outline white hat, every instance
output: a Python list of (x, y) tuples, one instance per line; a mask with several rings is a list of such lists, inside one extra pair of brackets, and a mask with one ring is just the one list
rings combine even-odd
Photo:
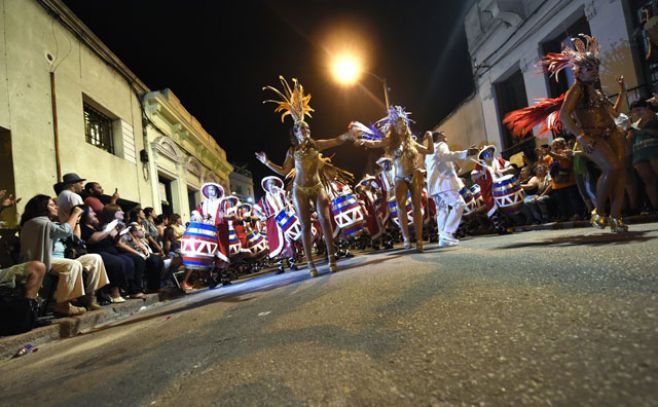
[(262, 189), (267, 192), (271, 192), (267, 186), (268, 182), (269, 181), (273, 181), (278, 184), (280, 189), (284, 189), (284, 182), (279, 177), (273, 176), (267, 176), (262, 179), (261, 184)]

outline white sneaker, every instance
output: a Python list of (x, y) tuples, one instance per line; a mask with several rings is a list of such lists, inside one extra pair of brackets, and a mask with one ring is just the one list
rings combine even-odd
[(439, 248), (452, 247), (457, 246), (459, 243), (460, 242), (456, 239), (451, 239), (442, 237), (439, 241)]

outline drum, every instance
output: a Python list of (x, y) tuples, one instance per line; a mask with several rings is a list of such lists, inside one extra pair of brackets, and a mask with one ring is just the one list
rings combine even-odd
[(349, 230), (350, 234), (354, 234), (363, 229), (363, 225), (365, 220), (364, 212), (355, 195), (351, 193), (349, 193), (337, 197), (332, 200), (332, 214), (337, 225), (345, 234)]
[[(397, 210), (397, 205), (395, 197), (388, 198), (388, 206), (391, 218), (395, 223), (400, 228), (400, 223)], [(411, 195), (408, 191), (407, 198), (405, 208), (407, 213), (408, 223), (410, 226), (413, 225), (413, 207), (411, 197)]]
[(476, 210), (477, 206), (477, 202), (474, 197), (472, 191), (468, 187), (464, 186), (460, 190), (459, 192), (463, 199), (466, 204), (463, 214), (465, 216), (472, 214)]
[(285, 236), (289, 239), (293, 241), (298, 241), (301, 237), (301, 225), (298, 219), (294, 213), (288, 209), (284, 208), (276, 215), (275, 220), (277, 224), (282, 230)]
[(495, 180), (493, 184), (492, 189), (494, 200), (498, 208), (505, 213), (512, 214), (516, 213), (521, 207), (524, 201), (525, 195), (515, 175), (507, 175)]
[(471, 213), (476, 213), (482, 211), (485, 207), (484, 199), (482, 198), (481, 193), (481, 188), (479, 184), (475, 184), (470, 187), (471, 193), (472, 193), (475, 205), (474, 211)]
[(228, 238), (229, 250), (229, 256), (233, 256), (239, 254), (241, 251), (241, 243), (237, 234), (233, 226), (232, 221), (229, 221), (229, 234)]
[(215, 225), (207, 224), (199, 222), (191, 222), (185, 231), (181, 240), (181, 252), (184, 266), (189, 269), (206, 271), (211, 268), (218, 248), (217, 237), (217, 231)]
[(265, 254), (268, 250), (267, 241), (258, 231), (253, 231), (247, 235), (248, 247), (249, 251), (252, 256), (257, 257)]

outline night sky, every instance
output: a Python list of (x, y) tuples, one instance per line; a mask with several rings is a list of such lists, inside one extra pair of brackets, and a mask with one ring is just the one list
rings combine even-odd
[[(413, 130), (418, 133), (434, 126), (473, 91), (473, 83), (462, 19), (474, 0), (369, 1), (289, 0), (268, 1), (246, 0), (239, 1), (99, 0), (63, 0), (152, 90), (170, 88), (188, 109), (227, 152), (229, 161), (239, 165), (247, 165), (254, 175), (256, 194), (260, 195), (259, 181), (270, 172), (254, 158), (254, 151), (264, 150), (273, 161), (281, 163), (289, 144), (290, 120), (283, 125), (273, 111), (274, 105), (263, 105), (261, 101), (271, 96), (261, 90), (263, 85), (278, 85), (277, 76), (298, 77), (312, 97), (311, 104), (316, 110), (310, 122), (314, 138), (328, 138), (341, 134), (352, 119), (368, 123), (384, 116), (383, 91), (379, 81), (366, 76), (357, 87), (343, 88), (335, 83), (329, 73), (327, 61), (339, 42), (364, 49), (368, 70), (389, 80), (391, 103), (406, 106), (416, 123)], [(365, 151), (352, 145), (344, 145), (328, 153), (335, 153), (334, 162), (358, 174), (362, 173), (367, 157)]]

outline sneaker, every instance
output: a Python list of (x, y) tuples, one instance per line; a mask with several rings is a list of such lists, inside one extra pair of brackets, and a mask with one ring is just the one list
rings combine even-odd
[(69, 301), (64, 303), (57, 303), (53, 309), (54, 313), (59, 315), (66, 316), (73, 316), (80, 315), (86, 312), (86, 309), (83, 307), (79, 307), (72, 305)]
[(117, 296), (119, 297), (112, 297), (110, 301), (112, 302), (110, 303), (121, 303), (126, 302), (126, 299), (121, 296)]
[(457, 246), (459, 243), (459, 241), (455, 239), (447, 240), (449, 239), (441, 238), (439, 241), (439, 248), (452, 247)]

